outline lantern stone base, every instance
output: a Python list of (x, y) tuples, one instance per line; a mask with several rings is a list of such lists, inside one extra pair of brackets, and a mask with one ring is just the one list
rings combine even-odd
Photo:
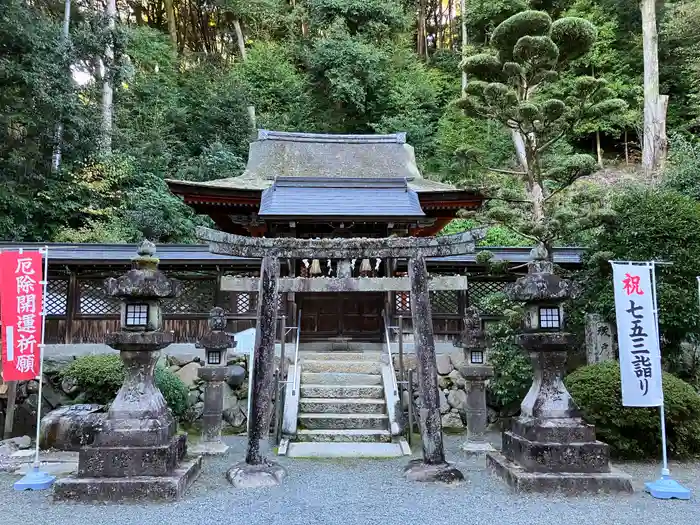
[(54, 486), (54, 501), (78, 501), (82, 502), (105, 501), (115, 502), (120, 501), (172, 501), (179, 500), (198, 476), (201, 470), (202, 458), (199, 456), (195, 458), (188, 458), (166, 476), (134, 476), (117, 478), (93, 477), (70, 477), (58, 480)]
[(573, 495), (603, 493), (633, 493), (631, 477), (615, 468), (610, 468), (609, 472), (584, 473), (550, 472), (528, 472), (524, 468), (509, 460), (502, 454), (498, 452), (491, 452), (486, 455), (487, 466), (510, 486), (518, 492), (561, 492)]
[(507, 430), (502, 436), (502, 452), (505, 457), (521, 466), (527, 471), (551, 473), (561, 472), (574, 473), (604, 473), (609, 471), (609, 446), (601, 441), (593, 441), (580, 443), (572, 442), (565, 443), (532, 441), (517, 435)]
[(169, 444), (160, 446), (122, 446), (118, 447), (108, 446), (92, 446), (81, 449), (79, 456), (79, 466), (78, 475), (82, 477), (109, 477), (146, 476), (165, 476), (177, 467), (178, 463), (184, 458), (187, 448), (187, 436), (183, 434), (171, 437)]

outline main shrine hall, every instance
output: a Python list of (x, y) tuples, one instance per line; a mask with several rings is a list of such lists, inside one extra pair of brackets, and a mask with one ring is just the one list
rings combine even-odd
[[(168, 181), (169, 189), (198, 213), (209, 216), (220, 230), (228, 233), (253, 237), (310, 239), (347, 238), (427, 237), (436, 235), (462, 210), (477, 209), (484, 198), (478, 193), (424, 178), (418, 169), (413, 149), (406, 141), (405, 133), (385, 135), (337, 135), (281, 132), (259, 130), (257, 139), (251, 143), (247, 166), (242, 176), (205, 182)], [(289, 293), (284, 299), (291, 322), (295, 321), (296, 312), (301, 312), (301, 338), (305, 341), (340, 339), (361, 342), (381, 341), (383, 336), (382, 313), (406, 313), (410, 307), (409, 293), (372, 291), (363, 293), (330, 291)], [(347, 275), (357, 277), (393, 277), (406, 275), (406, 261), (399, 259), (366, 258), (351, 260)], [(288, 260), (282, 266), (282, 277), (339, 277), (338, 260), (311, 258)], [(459, 324), (460, 311), (466, 306), (466, 290), (446, 290), (433, 292), (438, 308), (450, 308), (454, 317), (452, 324)], [(458, 325), (451, 328), (458, 333)]]

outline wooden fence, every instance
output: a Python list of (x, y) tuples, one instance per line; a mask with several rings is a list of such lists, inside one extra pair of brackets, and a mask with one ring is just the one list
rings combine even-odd
[[(48, 344), (102, 343), (106, 334), (119, 329), (119, 301), (104, 295), (103, 284), (105, 277), (122, 275), (123, 269), (116, 270), (109, 272), (50, 274), (47, 298), (47, 327), (46, 338)], [(223, 271), (211, 271), (167, 273), (183, 282), (183, 292), (180, 297), (163, 301), (164, 329), (173, 332), (177, 343), (193, 343), (200, 339), (207, 329), (208, 312), (216, 305), (225, 309), (229, 320), (227, 331), (237, 332), (256, 326), (257, 293), (222, 292), (219, 285)], [(431, 292), (431, 301), (435, 336), (439, 340), (451, 340), (458, 336), (461, 330), (464, 310), (470, 303), (478, 304), (480, 299), (489, 294), (503, 290), (506, 282), (501, 280), (470, 280), (469, 291), (455, 290)], [(389, 306), (390, 314), (394, 325), (399, 314), (404, 316), (404, 327), (406, 331), (411, 331), (410, 308), (410, 293), (396, 293)], [(294, 304), (290, 297), (280, 294), (280, 315), (289, 315), (288, 326), (296, 324)], [(482, 315), (495, 318), (500, 313), (483, 311)]]

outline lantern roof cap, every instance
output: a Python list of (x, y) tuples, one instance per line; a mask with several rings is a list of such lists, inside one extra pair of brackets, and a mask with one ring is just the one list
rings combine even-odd
[(158, 269), (159, 259), (155, 256), (156, 250), (155, 244), (145, 239), (138, 248), (136, 257), (132, 258), (133, 268), (120, 277), (105, 279), (104, 288), (106, 295), (122, 299), (138, 299), (147, 300), (171, 298), (177, 297), (181, 294), (182, 286), (180, 281), (168, 277)]
[(572, 281), (560, 277), (554, 273), (554, 265), (547, 249), (542, 243), (531, 250), (531, 260), (528, 264), (528, 273), (507, 286), (505, 290), (506, 295), (512, 300), (527, 303), (550, 302), (561, 302), (570, 298), (574, 295), (574, 289)]

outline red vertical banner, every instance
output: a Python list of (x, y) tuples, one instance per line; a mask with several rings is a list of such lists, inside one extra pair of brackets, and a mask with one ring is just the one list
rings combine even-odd
[(2, 327), (2, 373), (4, 381), (17, 381), (34, 379), (39, 375), (41, 354), (40, 348), (43, 325), (42, 313), (43, 287), (42, 271), (43, 253), (36, 251), (13, 252), (7, 251), (0, 253), (0, 319)]

